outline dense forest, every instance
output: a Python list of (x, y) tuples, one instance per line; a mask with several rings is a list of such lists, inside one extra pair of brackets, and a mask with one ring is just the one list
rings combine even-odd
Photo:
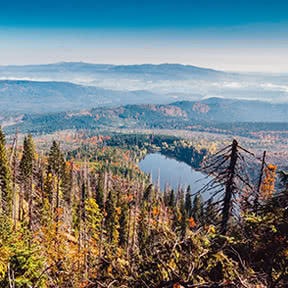
[(252, 138), (259, 138), (259, 134), (276, 134), (280, 136), (286, 135), (287, 127), (287, 105), (283, 104), (274, 105), (263, 102), (213, 98), (201, 101), (181, 101), (172, 103), (168, 105), (143, 104), (139, 105), (125, 105), (114, 107), (99, 107), (89, 109), (43, 113), (22, 112), (18, 111), (13, 114), (6, 110), (0, 113), (0, 121), (3, 125), (6, 133), (14, 133), (16, 126), (21, 133), (30, 133), (34, 134), (39, 133), (45, 134), (68, 129), (98, 129), (102, 128), (141, 129), (183, 129), (191, 131), (196, 131), (229, 135), (234, 135)]
[[(253, 153), (241, 147), (236, 141), (217, 152), (196, 148), (193, 144), (173, 138), (127, 136), (108, 138), (104, 145), (90, 144), (71, 151), (62, 151), (59, 143), (55, 140), (48, 151), (36, 148), (31, 135), (25, 136), (23, 143), (19, 143), (17, 133), (11, 146), (5, 143), (5, 134), (0, 131), (0, 287), (18, 288), (111, 287), (164, 287), (288, 287), (288, 174), (284, 171), (277, 171), (277, 167), (265, 162), (265, 153), (259, 161), (258, 181), (251, 181), (245, 170), (246, 156), (254, 157)], [(203, 172), (214, 178), (197, 193), (191, 193), (191, 187), (180, 187), (175, 191), (168, 186), (162, 192), (159, 184), (152, 184), (148, 176), (139, 170), (136, 160), (148, 149), (158, 149), (177, 158), (186, 157), (183, 161), (203, 167)], [(204, 202), (200, 194), (205, 191), (212, 191), (211, 198)], [(281, 187), (275, 187), (276, 177), (280, 178)]]

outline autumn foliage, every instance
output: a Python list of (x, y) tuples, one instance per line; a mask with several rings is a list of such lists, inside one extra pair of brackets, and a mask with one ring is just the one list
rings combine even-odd
[[(180, 187), (175, 191), (166, 185), (165, 191), (149, 182), (149, 177), (139, 170), (137, 162), (143, 150), (103, 146), (103, 141), (113, 141), (108, 137), (78, 135), (82, 145), (71, 151), (62, 151), (59, 143), (54, 141), (48, 151), (35, 149), (31, 135), (25, 138), (25, 144), (23, 148), (16, 147), (10, 152), (6, 149), (3, 132), (0, 136), (1, 199), (0, 222), (0, 287), (19, 288), (42, 288), (150, 287), (174, 288), (189, 287), (288, 287), (288, 240), (287, 236), (288, 222), (287, 206), (288, 200), (286, 188), (281, 191), (277, 190), (277, 167), (273, 165), (266, 165), (260, 189), (259, 205), (255, 209), (252, 202), (245, 206), (245, 210), (241, 208), (227, 220), (227, 233), (221, 232), (221, 206), (211, 199), (205, 202), (201, 195), (192, 193), (193, 187)], [(190, 156), (198, 155), (192, 146), (184, 141), (173, 144), (178, 154), (189, 150)], [(248, 188), (254, 184), (249, 182), (245, 187), (238, 188), (237, 193), (245, 195), (247, 202), (253, 196)], [(9, 161), (11, 154), (16, 152), (18, 161)], [(65, 139), (74, 143), (77, 139), (67, 136)], [(161, 143), (166, 151), (170, 151), (169, 145)]]

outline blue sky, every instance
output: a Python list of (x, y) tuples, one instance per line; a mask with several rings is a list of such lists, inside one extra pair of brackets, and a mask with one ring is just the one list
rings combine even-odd
[(216, 68), (224, 70), (276, 72), (288, 72), (287, 50), (288, 46), (288, 1), (276, 0), (249, 1), (203, 0), (168, 0), (124, 1), (107, 0), (99, 1), (95, 0), (69, 1), (58, 0), (40, 1), (7, 1), (0, 0), (0, 65), (14, 64), (47, 63), (62, 61), (83, 61), (97, 63), (110, 63), (121, 64), (174, 62)]

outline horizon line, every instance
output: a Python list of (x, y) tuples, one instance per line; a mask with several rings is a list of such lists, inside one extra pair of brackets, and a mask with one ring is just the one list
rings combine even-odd
[(272, 75), (287, 74), (288, 70), (284, 72), (274, 72), (252, 71), (248, 71), (230, 70), (226, 70), (204, 66), (199, 66), (191, 64), (187, 64), (176, 62), (161, 62), (157, 63), (147, 62), (138, 62), (131, 64), (114, 64), (110, 63), (92, 62), (80, 61), (82, 60), (78, 61), (64, 61), (50, 62), (44, 63), (16, 64), (12, 64), (0, 65), (0, 67), (15, 67), (36, 66), (47, 65), (68, 64), (77, 64), (98, 65), (104, 65), (117, 67), (118, 66), (138, 66), (149, 65), (153, 66), (170, 65), (176, 65), (190, 67), (198, 68), (202, 69), (211, 70), (217, 72), (235, 73), (242, 74), (268, 74)]

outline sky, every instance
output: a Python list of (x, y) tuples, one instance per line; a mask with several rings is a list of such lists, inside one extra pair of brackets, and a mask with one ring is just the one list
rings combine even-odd
[(80, 61), (94, 63), (125, 64), (157, 63), (179, 63), (230, 71), (265, 72), (288, 72), (288, 0), (243, 0), (239, 1), (213, 0), (155, 0), (135, 1), (104, 0), (100, 1), (96, 0), (39, 0), (35, 1), (21, 0), (0, 0), (0, 65), (15, 65), (49, 63), (64, 61)]

